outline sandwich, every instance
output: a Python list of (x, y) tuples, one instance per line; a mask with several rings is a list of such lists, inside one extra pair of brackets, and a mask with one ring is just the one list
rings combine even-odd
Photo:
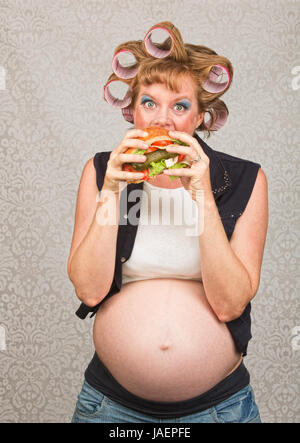
[[(143, 130), (148, 133), (148, 137), (138, 137), (138, 139), (145, 141), (148, 145), (148, 149), (143, 149), (129, 148), (124, 154), (141, 154), (146, 156), (147, 158), (145, 162), (138, 162), (124, 163), (122, 169), (131, 172), (143, 172), (145, 176), (141, 179), (128, 182), (130, 183), (140, 183), (160, 174), (166, 169), (174, 169), (183, 168), (189, 166), (184, 160), (185, 155), (169, 152), (165, 149), (169, 145), (177, 144), (185, 146), (189, 146), (189, 145), (179, 140), (174, 139), (169, 136), (169, 132), (165, 128), (155, 127), (148, 127)], [(169, 176), (171, 181), (178, 177), (174, 176)]]

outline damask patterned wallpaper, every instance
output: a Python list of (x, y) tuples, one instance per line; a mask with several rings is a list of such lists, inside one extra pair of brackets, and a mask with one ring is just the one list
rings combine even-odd
[(180, 30), (185, 42), (202, 44), (212, 48), (232, 61), (235, 71), (231, 88), (223, 97), (230, 111), (227, 125), (209, 139), (208, 144), (215, 149), (260, 163), (268, 178), (270, 218), (259, 291), (252, 304), (253, 336), (245, 362), (251, 374), (251, 380), (263, 422), (299, 422), (299, 358), (300, 354), (299, 279), (299, 169), (300, 33), (300, 0), (124, 0), (0, 0), (0, 240), (1, 244), (0, 271), (0, 422), (69, 422), (82, 384), (84, 371), (93, 353), (92, 332), (92, 319), (79, 320), (74, 313), (79, 304), (67, 273), (67, 262), (72, 235), (77, 191), (83, 166), (97, 151), (114, 149), (130, 125), (123, 120), (120, 112), (110, 107), (103, 99), (103, 85), (111, 71), (111, 60), (115, 47), (126, 40), (141, 39), (152, 25), (163, 20), (171, 20)]

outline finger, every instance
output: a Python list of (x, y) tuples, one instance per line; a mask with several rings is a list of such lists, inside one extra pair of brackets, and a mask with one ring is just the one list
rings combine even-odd
[(117, 154), (127, 152), (125, 151), (129, 148), (144, 149), (146, 150), (149, 147), (147, 143), (146, 144), (143, 140), (133, 139), (123, 139), (120, 144), (116, 149), (115, 151)]
[(188, 154), (195, 151), (194, 150), (193, 147), (189, 146), (188, 147), (176, 144), (172, 145), (170, 145), (166, 146), (166, 150), (172, 152), (177, 152), (183, 154)]
[(131, 180), (139, 180), (143, 178), (144, 178), (144, 174), (142, 171), (138, 172), (122, 171), (124, 170), (118, 171), (120, 170), (114, 170), (110, 175), (110, 180), (119, 182)]
[(184, 160), (190, 161), (197, 157), (200, 154), (192, 147), (186, 147), (178, 145), (169, 145), (171, 146), (167, 146), (166, 149), (168, 152), (172, 152), (180, 154), (184, 154), (185, 156)]
[(172, 168), (163, 170), (164, 175), (174, 175), (184, 177), (191, 177), (195, 175), (195, 171), (190, 168)]
[(119, 154), (118, 159), (118, 160), (121, 164), (125, 163), (136, 162), (142, 162), (146, 161), (147, 157), (145, 155), (135, 154)]
[(144, 173), (136, 173), (125, 171), (121, 171), (120, 175), (121, 176), (117, 178), (120, 180), (127, 180), (125, 181), (134, 180), (140, 180), (144, 178)]
[(201, 155), (206, 156), (201, 146), (195, 138), (188, 134), (183, 132), (177, 131), (169, 131), (169, 134), (172, 138), (177, 139), (184, 142), (189, 144), (191, 146), (197, 151), (197, 155)]
[(180, 140), (185, 142), (189, 144), (193, 143), (196, 140), (192, 136), (184, 132), (178, 131), (169, 131), (169, 134), (171, 138)]
[(148, 136), (148, 133), (141, 129), (131, 129), (127, 131), (123, 139), (124, 140), (125, 140), (136, 137), (144, 137)]

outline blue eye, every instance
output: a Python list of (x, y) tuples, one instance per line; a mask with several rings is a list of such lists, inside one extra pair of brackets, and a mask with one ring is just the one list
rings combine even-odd
[(154, 106), (154, 102), (152, 100), (148, 100), (144, 102), (145, 107), (148, 108), (153, 108)]
[[(146, 105), (147, 103), (154, 104), (153, 100), (149, 99), (151, 98), (147, 96), (143, 96), (141, 99), (141, 103), (142, 105)], [(152, 108), (152, 106), (145, 106), (148, 108)]]
[[(156, 106), (155, 103), (149, 96), (145, 95), (141, 97), (141, 105), (148, 109), (152, 109)], [(190, 109), (191, 106), (189, 101), (187, 100), (182, 100), (174, 105), (175, 110), (179, 112)]]
[(182, 110), (187, 108), (183, 105), (178, 103), (178, 104), (175, 105), (175, 107), (181, 107), (181, 109), (177, 109), (179, 108), (175, 109), (178, 111), (182, 111)]
[(184, 109), (189, 109), (190, 107), (190, 106), (189, 102), (185, 101), (181, 101), (183, 102), (176, 103), (175, 107), (176, 106), (180, 106), (181, 108), (182, 109), (177, 109), (178, 111), (182, 111)]

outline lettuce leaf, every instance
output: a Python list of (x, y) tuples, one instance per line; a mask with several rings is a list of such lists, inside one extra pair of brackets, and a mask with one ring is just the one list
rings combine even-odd
[(136, 149), (133, 154), (142, 154), (143, 155), (145, 153), (146, 149)]
[[(172, 166), (168, 168), (166, 166), (165, 161), (163, 158), (161, 161), (155, 162), (151, 162), (150, 164), (151, 168), (151, 172), (149, 174), (150, 177), (152, 177), (159, 174), (165, 169), (175, 169), (187, 167), (188, 166), (184, 163), (177, 163)], [(177, 176), (169, 176), (169, 177), (171, 181), (175, 179), (176, 178), (180, 178)]]
[(179, 140), (173, 139), (170, 140), (174, 143), (172, 144), (176, 144), (184, 146), (189, 146), (188, 144)]
[(161, 160), (157, 162), (151, 162), (150, 164), (151, 168), (152, 168), (150, 173), (149, 174), (150, 177), (152, 177), (159, 174), (165, 169), (166, 169), (166, 165), (164, 159)]

